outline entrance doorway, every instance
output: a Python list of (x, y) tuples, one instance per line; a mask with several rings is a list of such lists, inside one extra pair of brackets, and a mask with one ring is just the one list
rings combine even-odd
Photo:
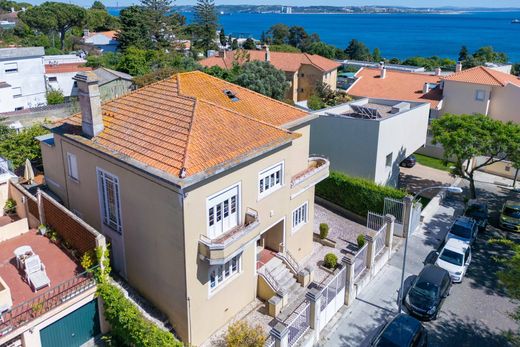
[(257, 259), (257, 270), (263, 266), (279, 252), (284, 250), (280, 249), (282, 248), (284, 240), (284, 226), (285, 220), (282, 220), (273, 226), (262, 233), (256, 245)]

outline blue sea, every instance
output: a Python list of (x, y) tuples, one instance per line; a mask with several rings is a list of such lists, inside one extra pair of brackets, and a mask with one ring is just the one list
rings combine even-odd
[[(232, 14), (220, 16), (220, 24), (224, 27), (226, 34), (258, 37), (273, 24), (280, 23), (303, 26), (310, 33), (318, 33), (322, 41), (344, 49), (353, 37), (367, 44), (371, 49), (378, 47), (386, 58), (396, 57), (401, 59), (413, 56), (438, 56), (456, 59), (461, 46), (466, 45), (471, 52), (485, 45), (492, 45), (497, 51), (506, 52), (512, 62), (520, 62), (520, 24), (511, 24), (512, 19), (520, 18), (520, 12), (470, 12), (451, 14), (290, 14)], [(185, 13), (189, 22), (192, 17), (192, 13)]]

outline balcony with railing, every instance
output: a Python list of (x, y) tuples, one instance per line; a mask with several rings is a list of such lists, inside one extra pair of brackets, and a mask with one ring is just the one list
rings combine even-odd
[(303, 189), (307, 187), (313, 186), (320, 182), (329, 176), (330, 164), (329, 160), (321, 157), (314, 156), (309, 158), (307, 168), (293, 176), (291, 180), (291, 189)]
[(259, 235), (257, 228), (259, 224), (258, 211), (248, 208), (245, 215), (243, 223), (235, 227), (216, 238), (212, 239), (209, 238), (205, 235), (200, 235), (199, 244), (199, 254), (210, 262), (210, 264), (216, 264), (223, 261), (243, 246)]

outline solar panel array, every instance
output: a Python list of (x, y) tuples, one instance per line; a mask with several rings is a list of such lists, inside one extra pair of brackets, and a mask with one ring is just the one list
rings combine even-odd
[(378, 119), (383, 118), (383, 117), (377, 109), (362, 106), (354, 105), (350, 105), (355, 114), (359, 116), (364, 119)]

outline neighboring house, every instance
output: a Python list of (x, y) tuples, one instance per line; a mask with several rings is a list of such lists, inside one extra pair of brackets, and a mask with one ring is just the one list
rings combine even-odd
[(47, 84), (49, 90), (60, 90), (63, 94), (65, 98), (69, 98), (72, 96), (77, 96), (78, 91), (77, 87), (77, 83), (73, 78), (78, 72), (87, 71), (91, 71), (92, 67), (85, 67), (85, 61), (82, 62), (64, 63), (58, 63), (54, 62), (45, 65), (45, 73)]
[(351, 176), (362, 177), (383, 185), (397, 186), (400, 171), (399, 166), (401, 161), (425, 145), (428, 126), (429, 111), (430, 105), (426, 103), (411, 102), (377, 99), (363, 99), (314, 112), (320, 117), (311, 122), (311, 152), (325, 155), (331, 162), (331, 169), (343, 172)]
[[(378, 62), (361, 61), (355, 60), (348, 60), (348, 59), (340, 62), (342, 66), (351, 68), (352, 67), (361, 69), (362, 68), (374, 68), (379, 69), (382, 63)], [(427, 70), (423, 67), (413, 66), (408, 65), (392, 64), (385, 63), (384, 66), (387, 70), (393, 70), (407, 72), (424, 72)]]
[(314, 185), (329, 175), (328, 160), (309, 157), (310, 121), (317, 116), (200, 72), (178, 74), (101, 105), (97, 76), (91, 71), (76, 76), (82, 113), (52, 125), (53, 143), (41, 145), (46, 181), (50, 189), (87, 221), (100, 230), (111, 244), (113, 267), (139, 292), (166, 314), (178, 334), (186, 344), (200, 345), (257, 297), (260, 277), (258, 270), (264, 264), (257, 261), (263, 252), (281, 252), (300, 262), (311, 254), (313, 241)]
[(90, 32), (86, 28), (83, 35), (83, 41), (85, 44), (89, 44), (99, 49), (103, 52), (115, 52), (118, 47), (118, 41), (116, 37), (117, 31)]
[(8, 92), (0, 92), (2, 98), (7, 101), (0, 103), (0, 112), (9, 112), (22, 109), (46, 105), (46, 89), (43, 60), (44, 52), (43, 47), (25, 47), (23, 48), (0, 48), (0, 79), (3, 83), (3, 88), (10, 88), (5, 85), (10, 85), (11, 91), (11, 98)]
[(431, 114), (434, 117), (438, 114), (442, 106), (441, 100), (443, 95), (440, 83), (442, 77), (434, 75), (390, 70), (383, 68), (362, 68), (355, 74), (356, 80), (346, 92), (349, 95), (357, 97), (379, 98), (400, 101), (421, 102), (427, 102), (430, 104)]
[(487, 67), (480, 66), (453, 74), (443, 79), (444, 87), (443, 93), (444, 97), (442, 113), (469, 114), (480, 113), (502, 121), (511, 121), (516, 123), (520, 123), (520, 78), (511, 74)]
[(91, 273), (86, 272), (81, 266), (80, 261), (72, 256), (70, 251), (40, 234), (36, 230), (40, 224), (45, 224), (60, 236), (61, 243), (65, 244), (79, 256), (87, 252), (93, 252), (97, 247), (105, 247), (104, 237), (46, 193), (39, 191), (35, 197), (23, 186), (17, 183), (18, 178), (13, 179), (11, 174), (2, 174), (3, 169), (0, 162), (0, 204), (3, 206), (8, 198), (17, 202), (15, 215), (0, 215), (0, 327), (0, 346), (36, 347), (75, 346), (91, 343), (103, 333), (107, 332), (108, 328), (104, 321), (96, 293), (96, 283)]
[(107, 101), (121, 96), (133, 90), (134, 88), (133, 79), (131, 75), (121, 72), (102, 67), (93, 71), (96, 75), (99, 81), (99, 88), (102, 101)]
[(340, 64), (332, 60), (316, 55), (300, 53), (271, 52), (268, 49), (264, 50), (259, 50), (221, 51), (218, 56), (209, 57), (199, 62), (206, 67), (218, 66), (225, 69), (231, 69), (234, 63), (243, 63), (247, 61), (268, 61), (275, 67), (285, 72), (287, 81), (291, 84), (287, 94), (287, 98), (295, 102), (307, 100), (313, 94), (317, 83), (322, 82), (330, 86), (332, 90), (336, 90), (337, 84), (337, 70)]
[(9, 84), (5, 82), (0, 81), (0, 113), (14, 110), (15, 108), (15, 104), (13, 98), (13, 94), (12, 86)]

